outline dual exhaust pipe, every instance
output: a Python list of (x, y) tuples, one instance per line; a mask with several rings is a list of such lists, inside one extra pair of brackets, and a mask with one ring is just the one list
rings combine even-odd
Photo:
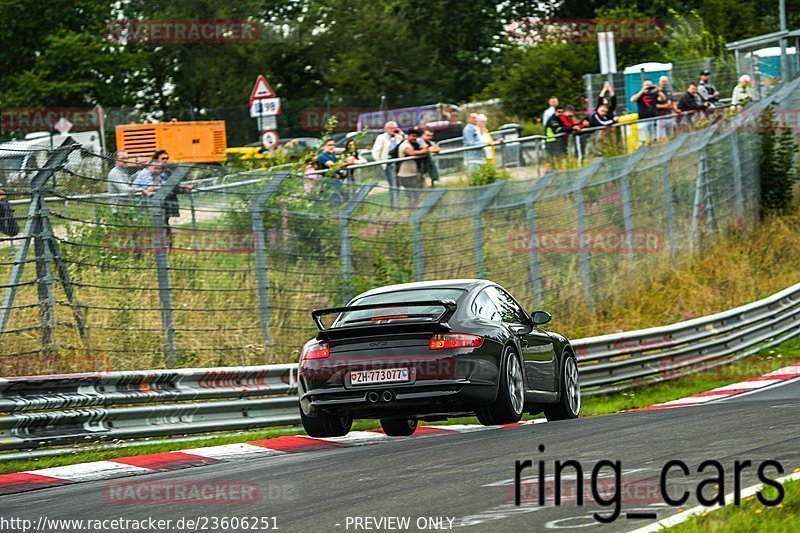
[(380, 401), (385, 402), (392, 402), (395, 398), (395, 394), (391, 391), (386, 390), (381, 393), (375, 391), (371, 391), (366, 394), (366, 400), (370, 403), (374, 404)]

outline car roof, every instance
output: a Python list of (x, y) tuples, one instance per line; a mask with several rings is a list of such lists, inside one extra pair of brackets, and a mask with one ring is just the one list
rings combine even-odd
[(355, 299), (384, 293), (409, 290), (432, 288), (450, 288), (467, 290), (468, 291), (480, 285), (491, 284), (491, 282), (481, 279), (452, 279), (448, 280), (437, 280), (390, 285), (373, 289), (360, 294)]

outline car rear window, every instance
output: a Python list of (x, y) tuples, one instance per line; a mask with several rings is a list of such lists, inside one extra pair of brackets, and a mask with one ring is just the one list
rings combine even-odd
[(388, 292), (364, 297), (354, 301), (351, 305), (392, 304), (396, 303), (399, 305), (366, 310), (354, 311), (343, 313), (336, 319), (335, 325), (343, 325), (349, 323), (375, 319), (380, 317), (414, 318), (426, 318), (437, 317), (443, 313), (443, 307), (439, 305), (425, 306), (407, 305), (411, 303), (421, 301), (450, 299), (457, 301), (467, 292), (463, 289), (445, 288), (426, 288)]

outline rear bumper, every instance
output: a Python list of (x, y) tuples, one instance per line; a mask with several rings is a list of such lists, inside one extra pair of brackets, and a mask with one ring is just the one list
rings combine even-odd
[[(497, 393), (497, 384), (491, 381), (455, 380), (428, 380), (411, 384), (395, 384), (373, 385), (355, 388), (331, 387), (306, 391), (300, 390), (300, 406), (306, 416), (312, 416), (320, 410), (351, 415), (356, 418), (376, 418), (406, 415), (431, 415), (470, 411), (494, 401)], [(392, 398), (389, 402), (379, 399), (376, 403), (368, 400), (371, 391), (381, 396), (387, 391), (391, 393)]]

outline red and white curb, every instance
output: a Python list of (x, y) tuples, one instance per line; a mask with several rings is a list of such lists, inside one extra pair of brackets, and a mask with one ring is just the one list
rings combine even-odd
[(547, 422), (544, 418), (501, 426), (490, 427), (475, 425), (420, 426), (412, 437), (389, 437), (378, 430), (362, 431), (351, 431), (347, 436), (330, 438), (314, 438), (300, 435), (279, 437), (241, 443), (186, 449), (178, 451), (128, 457), (0, 475), (0, 495), (15, 493), (88, 481), (105, 480), (180, 469), (247, 458), (258, 458), (375, 444), (394, 441), (521, 426)]
[(632, 411), (665, 409), (698, 405), (742, 395), (748, 394), (792, 380), (800, 379), (800, 362), (760, 376), (748, 379), (738, 383), (731, 384), (687, 397), (632, 410)]

